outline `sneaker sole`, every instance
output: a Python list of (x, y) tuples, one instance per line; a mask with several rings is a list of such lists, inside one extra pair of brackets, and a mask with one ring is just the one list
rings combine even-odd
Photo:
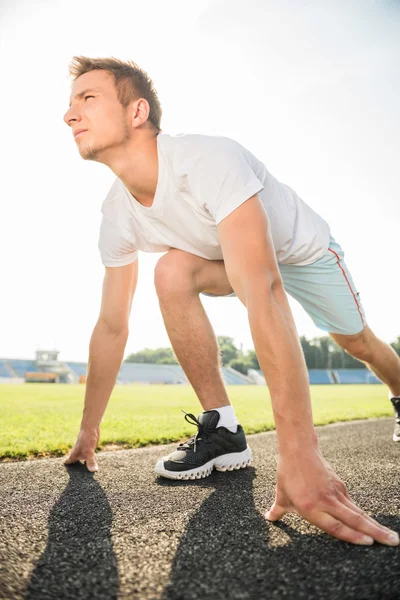
[(393, 441), (396, 442), (400, 442), (400, 436), (399, 436), (395, 434), (393, 434)]
[(204, 478), (210, 475), (214, 468), (218, 471), (229, 471), (238, 470), (242, 468), (246, 468), (251, 462), (252, 458), (252, 452), (249, 446), (245, 450), (239, 453), (235, 453), (225, 454), (215, 458), (201, 466), (190, 470), (181, 472), (169, 471), (164, 468), (164, 461), (167, 457), (160, 459), (155, 466), (155, 473), (160, 476), (171, 479), (178, 480), (191, 480)]

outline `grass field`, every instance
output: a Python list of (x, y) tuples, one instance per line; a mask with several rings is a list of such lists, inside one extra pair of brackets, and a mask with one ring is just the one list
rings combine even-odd
[[(22, 384), (24, 385), (0, 385), (0, 460), (23, 459), (44, 456), (61, 456), (69, 450), (76, 439), (81, 417), (85, 391), (85, 385)], [(115, 445), (128, 448), (178, 441), (194, 434), (197, 428), (187, 423), (180, 409), (198, 415), (201, 409), (192, 387), (184, 385), (117, 385), (114, 389), (102, 423), (99, 450)], [(381, 385), (311, 386), (314, 423), (318, 425), (347, 420), (391, 416), (393, 411), (387, 396), (386, 386)], [(275, 429), (268, 389), (263, 386), (228, 386), (227, 390), (239, 420), (248, 434)], [(293, 393), (293, 403), (297, 399)]]

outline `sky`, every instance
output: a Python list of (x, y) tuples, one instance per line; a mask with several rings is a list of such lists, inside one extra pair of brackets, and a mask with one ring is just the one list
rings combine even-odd
[[(71, 84), (67, 70), (73, 56), (114, 57), (135, 61), (152, 78), (163, 108), (162, 131), (169, 134), (188, 133), (226, 136), (235, 139), (263, 161), (270, 172), (293, 189), (330, 224), (332, 234), (345, 250), (345, 258), (364, 306), (369, 326), (384, 342), (394, 341), (400, 333), (399, 229), (400, 85), (397, 69), (400, 59), (400, 1), (391, 0), (246, 0), (168, 0), (126, 1), (44, 0), (3, 0), (0, 7), (0, 54), (2, 73), (1, 115), (0, 240), (1, 279), (0, 308), (0, 357), (34, 359), (36, 350), (58, 348), (61, 360), (87, 361), (90, 337), (99, 314), (104, 271), (97, 245), (101, 218), (101, 205), (116, 176), (107, 166), (82, 159), (63, 117), (68, 107)], [(162, 254), (139, 253), (139, 281), (132, 307), (125, 357), (137, 350), (170, 345), (160, 312), (153, 280), (154, 266)], [(230, 335), (242, 350), (254, 348), (245, 308), (237, 298), (201, 298), (216, 335)], [(289, 299), (299, 335), (310, 337), (323, 335), (298, 303)]]

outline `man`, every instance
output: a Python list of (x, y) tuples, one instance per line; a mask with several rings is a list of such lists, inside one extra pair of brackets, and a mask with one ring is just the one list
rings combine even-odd
[(246, 307), (255, 349), (271, 395), (279, 446), (276, 501), (265, 517), (274, 522), (291, 509), (336, 538), (359, 544), (372, 544), (374, 540), (391, 545), (399, 545), (398, 535), (374, 521), (351, 501), (347, 489), (321, 455), (313, 424), (307, 370), (285, 290), (301, 302), (318, 326), (326, 330), (348, 352), (363, 361), (387, 384), (393, 397), (400, 398), (400, 361), (391, 347), (378, 340), (366, 324), (363, 308), (343, 259), (343, 251), (330, 235), (329, 226), (288, 187), (276, 181), (256, 157), (230, 138), (196, 135), (171, 136), (160, 132), (161, 107), (151, 80), (137, 65), (113, 59), (75, 57), (69, 71), (73, 78), (70, 106), (63, 119), (71, 127), (81, 158), (105, 163), (117, 177), (102, 206), (103, 218), (98, 243), (105, 271), (100, 315), (91, 338), (85, 403), (80, 431), (66, 463), (84, 460), (91, 471), (98, 470), (95, 455), (100, 423), (118, 374), (128, 336), (128, 321), (138, 273), (138, 251), (165, 252), (155, 268), (155, 284), (165, 325), (174, 350), (205, 411), (197, 418), (186, 414), (198, 427), (198, 433), (155, 466), (159, 475), (174, 478), (206, 477), (213, 468), (223, 470), (247, 466), (252, 455), (229, 400), (221, 376), (217, 341), (198, 294), (237, 296)]

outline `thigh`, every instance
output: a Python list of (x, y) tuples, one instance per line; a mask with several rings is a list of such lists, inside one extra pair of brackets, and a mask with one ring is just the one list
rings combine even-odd
[(205, 261), (202, 268), (196, 277), (197, 291), (207, 296), (236, 296), (230, 283), (227, 276), (223, 260), (211, 260), (201, 259)]
[(312, 319), (317, 327), (324, 331), (337, 334), (352, 335), (361, 332), (366, 325), (366, 318), (359, 294), (344, 259), (344, 252), (338, 243), (331, 237), (329, 248), (323, 257), (310, 265), (279, 265), (285, 289), (288, 293), (300, 303)]
[(164, 281), (170, 282), (172, 278), (175, 282), (179, 279), (185, 287), (190, 286), (195, 290), (206, 295), (217, 296), (231, 295), (234, 293), (227, 276), (223, 260), (209, 260), (187, 252), (182, 250), (173, 248), (160, 258), (156, 266), (155, 273), (156, 287), (162, 286)]

